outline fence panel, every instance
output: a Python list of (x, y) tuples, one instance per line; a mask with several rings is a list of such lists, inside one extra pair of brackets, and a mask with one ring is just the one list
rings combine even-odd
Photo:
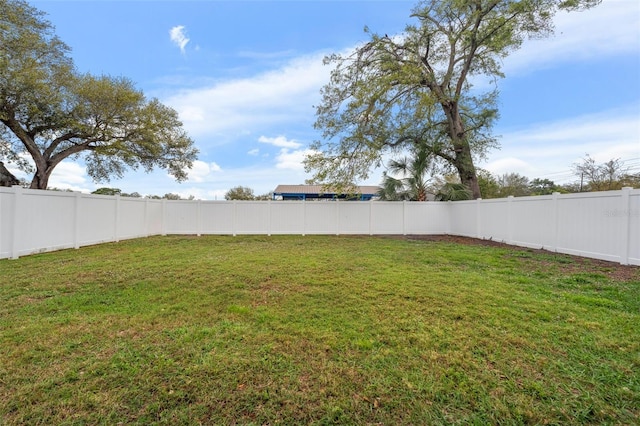
[(622, 220), (628, 217), (612, 215), (608, 212), (621, 210), (620, 202), (620, 191), (611, 191), (595, 197), (584, 194), (569, 194), (558, 200), (557, 227), (558, 231), (557, 240), (557, 250), (562, 252), (613, 261), (620, 260), (620, 243), (623, 237), (620, 232)]
[(235, 204), (223, 201), (203, 201), (200, 206), (201, 210), (200, 219), (201, 217), (201, 234), (230, 235), (234, 234), (234, 220)]
[(164, 213), (163, 217), (164, 223), (163, 229), (165, 234), (198, 234), (199, 217), (198, 212), (199, 203), (187, 200), (164, 200)]
[(417, 202), (413, 203), (406, 203), (405, 220), (405, 234), (428, 235), (434, 235), (450, 233), (450, 203), (432, 202), (421, 203)]
[[(271, 225), (271, 234), (295, 234), (302, 235), (308, 232), (305, 223), (305, 211), (310, 203), (306, 203), (302, 201), (284, 201), (280, 202), (271, 202), (271, 211), (270, 215)], [(330, 232), (331, 225), (327, 220), (317, 222), (319, 226), (310, 233), (325, 234)], [(310, 208), (311, 212), (310, 214), (313, 215), (313, 209)], [(324, 203), (315, 203), (319, 205)]]
[(338, 216), (341, 202), (302, 202), (304, 230), (303, 234), (339, 234), (339, 220)]
[(111, 241), (115, 241), (118, 237), (116, 233), (117, 203), (117, 199), (111, 196), (97, 195), (84, 195), (78, 199), (79, 204), (78, 227), (78, 245), (82, 246)]
[(15, 209), (15, 201), (16, 195), (14, 189), (8, 188), (0, 187), (0, 259), (12, 257), (12, 251), (14, 237), (15, 223), (14, 211)]
[[(472, 232), (468, 229), (469, 235), (480, 236), (498, 241), (508, 242), (512, 239), (510, 231), (511, 227), (509, 222), (510, 216), (509, 211), (511, 199), (491, 199), (489, 200), (482, 200), (476, 207), (478, 211), (477, 225), (479, 229)], [(473, 227), (473, 221), (469, 220), (468, 226)], [(471, 209), (465, 214), (471, 214)]]
[(449, 233), (456, 235), (471, 237), (478, 237), (478, 231), (477, 216), (478, 204), (476, 201), (461, 201), (457, 202), (446, 203), (450, 206), (450, 225)]
[(540, 248), (556, 249), (556, 213), (555, 196), (539, 196), (533, 197), (512, 198), (508, 200), (510, 204), (507, 210), (509, 217), (509, 230), (510, 236), (507, 241), (512, 244), (529, 247)]
[(66, 248), (71, 248), (75, 246), (74, 238), (76, 234), (76, 214), (75, 210), (76, 194), (48, 191), (26, 190), (20, 189), (16, 191), (14, 225), (13, 257), (44, 251), (48, 251)]
[(147, 219), (146, 236), (159, 235), (163, 233), (163, 205), (162, 200), (151, 200), (146, 200), (147, 204)]
[(235, 230), (234, 234), (270, 234), (270, 202), (258, 201), (235, 201), (236, 208), (235, 215)]
[(117, 219), (117, 239), (124, 239), (147, 236), (147, 204), (146, 200), (138, 198), (131, 198), (121, 197), (119, 200), (119, 211)]
[(368, 203), (371, 211), (370, 218), (370, 234), (392, 234), (400, 235), (406, 233), (406, 218), (405, 213), (413, 207), (408, 205), (417, 203), (372, 201)]
[(336, 202), (337, 214), (337, 234), (365, 235), (370, 234), (370, 216), (371, 212), (369, 204), (370, 203), (350, 201), (351, 202)]

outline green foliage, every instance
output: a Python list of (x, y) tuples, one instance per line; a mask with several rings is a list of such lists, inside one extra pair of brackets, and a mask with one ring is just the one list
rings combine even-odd
[(121, 177), (127, 168), (151, 170), (155, 167), (164, 168), (179, 181), (185, 180), (197, 152), (182, 126), (176, 111), (163, 105), (156, 99), (148, 100), (127, 78), (81, 74), (76, 72), (68, 55), (69, 48), (56, 37), (50, 23), (44, 19), (42, 13), (20, 0), (0, 0), (0, 52), (0, 136), (0, 155), (28, 172), (32, 171), (23, 157), (30, 156), (36, 166), (31, 188), (46, 189), (50, 174), (61, 161), (82, 155), (87, 166), (87, 173), (97, 182), (107, 181), (114, 177)]
[(385, 201), (411, 201), (415, 196), (411, 193), (410, 189), (405, 186), (405, 182), (401, 179), (398, 179), (391, 176), (386, 172), (383, 172), (383, 181), (377, 193), (380, 200)]
[(492, 175), (489, 171), (482, 169), (477, 169), (478, 177), (478, 181), (482, 197), (482, 198), (487, 199), (496, 198), (500, 197), (500, 185), (496, 177)]
[(168, 193), (162, 197), (163, 199), (172, 200), (179, 200), (182, 198), (178, 195), (180, 194)]
[(526, 196), (531, 194), (530, 183), (528, 178), (517, 173), (504, 173), (499, 179), (499, 197), (518, 196)]
[(273, 194), (272, 192), (268, 192), (270, 193), (267, 193), (255, 196), (254, 199), (257, 200), (265, 201), (272, 200), (273, 196)]
[(99, 188), (92, 192), (92, 194), (103, 195), (108, 195), (113, 196), (122, 194), (122, 192), (119, 188), (115, 188), (101, 187), (103, 188)]
[(629, 173), (623, 166), (620, 159), (612, 159), (604, 163), (599, 164), (587, 154), (581, 163), (574, 164), (574, 172), (581, 180), (580, 191), (598, 191), (617, 190), (623, 187), (640, 187), (640, 174), (634, 175)]
[(247, 187), (241, 186), (237, 186), (228, 190), (225, 194), (225, 200), (252, 200), (256, 199), (253, 189)]
[(555, 192), (560, 192), (561, 188), (556, 185), (552, 180), (546, 179), (535, 178), (530, 182), (529, 187), (532, 195), (549, 195)]
[(403, 176), (398, 179), (391, 176), (385, 171), (382, 185), (378, 194), (381, 200), (396, 201), (402, 200), (419, 201), (427, 201), (428, 186), (431, 174), (434, 172), (434, 158), (433, 154), (427, 146), (414, 146), (414, 149), (408, 154), (412, 157), (407, 156), (401, 159), (390, 160), (387, 167), (389, 172), (393, 174)]
[(439, 189), (435, 196), (435, 201), (457, 201), (468, 200), (472, 198), (472, 194), (466, 186), (460, 183), (447, 182)]
[[(138, 198), (142, 198), (141, 194), (137, 192), (128, 193), (124, 193), (118, 188), (112, 188), (104, 187), (96, 190), (92, 192), (92, 194), (107, 195), (113, 196), (118, 195), (123, 197)], [(157, 195), (149, 195), (145, 198), (154, 199), (180, 200), (185, 199), (189, 200), (193, 200), (196, 198), (192, 195), (187, 198), (183, 198), (178, 194), (168, 193), (161, 197)]]
[[(640, 413), (640, 377), (637, 373), (640, 349), (639, 271), (610, 264), (533, 250), (410, 239), (319, 236), (179, 236), (142, 239), (0, 261), (0, 416), (3, 425), (42, 424), (310, 424), (442, 425), (447, 424), (636, 424)], [(628, 272), (627, 279), (617, 278), (613, 271)]]

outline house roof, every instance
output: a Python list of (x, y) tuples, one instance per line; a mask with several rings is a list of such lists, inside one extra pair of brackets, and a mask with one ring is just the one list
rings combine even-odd
[[(322, 185), (278, 185), (273, 193), (278, 195), (285, 194), (335, 194), (336, 192), (332, 191), (331, 188), (326, 188)], [(380, 187), (375, 186), (356, 186), (357, 194), (370, 195), (376, 195)]]

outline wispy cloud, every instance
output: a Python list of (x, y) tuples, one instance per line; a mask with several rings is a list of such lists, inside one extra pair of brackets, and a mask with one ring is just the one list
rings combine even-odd
[(259, 136), (258, 142), (272, 145), (277, 147), (284, 148), (290, 148), (294, 149), (298, 148), (302, 146), (302, 144), (293, 140), (288, 140), (285, 136), (269, 137), (263, 136)]
[(628, 53), (637, 56), (640, 45), (640, 3), (629, 0), (608, 0), (594, 8), (580, 12), (559, 12), (554, 19), (555, 25), (555, 34), (548, 38), (526, 41), (521, 49), (510, 55), (504, 62), (504, 68), (507, 76), (516, 73), (529, 72), (552, 65), (556, 66), (562, 63), (593, 59)]
[(263, 133), (265, 126), (281, 125), (285, 123), (302, 123), (311, 126), (314, 113), (313, 106), (319, 99), (319, 89), (328, 81), (330, 69), (322, 64), (323, 52), (291, 59), (282, 67), (260, 73), (252, 77), (217, 82), (197, 88), (184, 90), (166, 97), (163, 101), (178, 111), (185, 126), (192, 136), (198, 138), (215, 137), (216, 143), (225, 143), (225, 136), (232, 137), (241, 133)]
[(640, 158), (640, 123), (638, 119), (639, 105), (632, 105), (627, 108), (580, 116), (548, 123), (539, 123), (502, 135), (502, 149), (492, 153), (490, 161), (480, 166), (494, 173), (518, 172), (531, 178), (550, 175), (556, 175), (566, 180), (574, 180), (570, 170), (574, 162), (579, 162), (587, 153), (598, 162), (603, 162), (617, 158), (625, 159)]
[(186, 28), (181, 25), (173, 27), (169, 31), (170, 39), (176, 46), (180, 48), (182, 54), (185, 54), (185, 49), (190, 40), (186, 34)]

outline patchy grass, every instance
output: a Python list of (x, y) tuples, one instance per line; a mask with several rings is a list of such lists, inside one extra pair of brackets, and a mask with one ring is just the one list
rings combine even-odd
[(533, 251), (446, 242), (372, 237), (299, 236), (239, 237), (156, 237), (0, 261), (0, 424), (301, 424), (535, 424), (590, 423), (631, 424), (640, 422), (640, 281), (637, 267), (626, 280), (607, 275), (616, 265), (590, 267), (581, 259)]

